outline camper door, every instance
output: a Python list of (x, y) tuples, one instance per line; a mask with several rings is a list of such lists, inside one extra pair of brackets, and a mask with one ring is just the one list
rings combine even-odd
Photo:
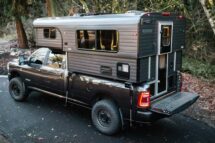
[(172, 48), (173, 30), (173, 22), (169, 21), (167, 22), (161, 21), (159, 22), (158, 23), (158, 44), (157, 42), (158, 48), (158, 53), (156, 59), (156, 95), (160, 95), (166, 93), (168, 90), (168, 61), (169, 55), (167, 54), (172, 52)]

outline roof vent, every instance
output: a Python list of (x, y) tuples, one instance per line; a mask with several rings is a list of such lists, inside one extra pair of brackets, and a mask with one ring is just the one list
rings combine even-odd
[(134, 10), (130, 10), (125, 13), (127, 14), (132, 14), (137, 15), (141, 15), (145, 12), (141, 11)]

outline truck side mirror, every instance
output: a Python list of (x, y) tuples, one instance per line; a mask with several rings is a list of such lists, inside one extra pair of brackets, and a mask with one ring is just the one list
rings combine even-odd
[(25, 55), (19, 55), (18, 62), (19, 60), (19, 65), (23, 65), (28, 63), (28, 61), (26, 59)]
[(40, 68), (42, 66), (43, 62), (37, 59), (35, 59), (31, 57), (30, 57), (28, 61), (27, 62), (28, 65), (36, 68)]

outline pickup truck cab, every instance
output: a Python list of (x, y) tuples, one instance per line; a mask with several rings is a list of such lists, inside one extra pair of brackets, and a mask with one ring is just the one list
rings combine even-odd
[(67, 102), (91, 109), (91, 115), (94, 126), (102, 133), (109, 135), (116, 133), (128, 122), (132, 127), (132, 123), (150, 123), (159, 119), (170, 116), (187, 108), (195, 102), (199, 96), (193, 93), (180, 92), (181, 80), (180, 70), (181, 68), (181, 51), (184, 47), (184, 41), (180, 39), (177, 41), (177, 37), (184, 39), (184, 19), (179, 15), (167, 13), (128, 13), (124, 14), (101, 15), (55, 18), (44, 18), (35, 20), (34, 25), (36, 29), (36, 42), (39, 48), (26, 59), (22, 54), (17, 61), (13, 61), (8, 63), (9, 92), (16, 101), (23, 101), (27, 99), (29, 92), (33, 90), (61, 98)]

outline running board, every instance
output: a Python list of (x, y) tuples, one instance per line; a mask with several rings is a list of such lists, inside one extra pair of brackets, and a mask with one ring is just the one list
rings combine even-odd
[(47, 94), (53, 96), (64, 99), (66, 99), (66, 103), (67, 102), (81, 106), (85, 107), (90, 108), (88, 106), (90, 105), (88, 104), (83, 102), (75, 99), (66, 97), (67, 96), (60, 95), (55, 93), (40, 89), (35, 87), (30, 86), (27, 88), (32, 89), (39, 92)]

